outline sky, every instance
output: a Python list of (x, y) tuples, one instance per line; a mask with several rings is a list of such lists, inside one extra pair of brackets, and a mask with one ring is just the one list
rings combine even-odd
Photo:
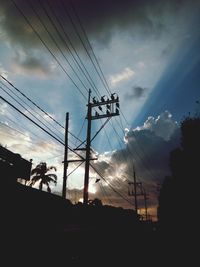
[[(111, 119), (92, 142), (92, 147), (98, 160), (93, 163), (105, 179), (95, 184), (95, 180), (100, 177), (91, 169), (90, 174), (90, 198), (99, 197), (104, 203), (133, 209), (133, 197), (128, 196), (128, 181), (133, 181), (133, 168), (138, 180), (142, 182), (148, 194), (149, 213), (156, 217), (157, 200), (159, 187), (165, 176), (170, 174), (168, 163), (170, 151), (179, 145), (180, 135), (180, 124), (184, 117), (199, 111), (199, 107), (196, 101), (200, 99), (200, 56), (199, 52), (200, 42), (200, 1), (191, 1), (123, 0), (103, 0), (99, 1), (89, 0), (60, 0), (56, 1), (50, 0), (0, 0), (0, 74), (47, 113), (41, 111), (2, 78), (0, 82), (0, 94), (24, 113), (46, 129), (52, 131), (64, 141), (64, 129), (49, 118), (48, 114), (63, 126), (65, 125), (65, 113), (69, 112), (69, 130), (82, 141), (86, 140), (88, 90), (92, 89), (92, 96), (98, 99), (102, 96), (110, 97), (110, 93), (115, 93), (119, 96), (120, 106), (120, 115)], [(0, 104), (0, 143), (12, 151), (27, 159), (33, 159), (33, 168), (42, 160), (57, 167), (58, 185), (52, 188), (53, 193), (60, 194), (62, 187), (63, 157), (64, 147), (34, 125), (1, 99)], [(84, 165), (82, 164), (68, 179), (68, 195), (74, 203), (81, 198), (84, 179)], [(105, 120), (93, 120), (92, 125), (92, 137), (97, 132)], [(69, 144), (73, 149), (81, 143), (69, 134)], [(69, 163), (68, 174), (78, 165)], [(141, 197), (139, 201), (142, 213), (144, 204)], [(69, 157), (74, 158), (74, 154), (69, 153)], [(120, 195), (113, 191), (114, 187)]]

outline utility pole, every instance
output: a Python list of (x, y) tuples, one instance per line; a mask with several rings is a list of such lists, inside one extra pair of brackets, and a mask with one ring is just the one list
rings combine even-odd
[(138, 214), (138, 210), (137, 195), (137, 189), (136, 174), (133, 166), (133, 171), (134, 185), (134, 198), (135, 208), (136, 214)]
[(134, 170), (134, 165), (133, 168), (133, 182), (128, 182), (129, 187), (130, 186), (133, 186), (133, 188), (131, 192), (128, 188), (128, 195), (130, 196), (134, 196), (134, 201), (135, 211), (138, 216), (138, 203), (137, 198), (138, 196), (142, 196), (143, 194), (141, 190), (140, 191), (139, 193), (137, 189), (139, 187), (141, 189), (142, 184), (141, 182), (137, 182), (135, 168)]
[(62, 196), (65, 200), (66, 197), (66, 190), (67, 180), (67, 176), (68, 160), (68, 132), (69, 118), (69, 114), (67, 111), (66, 115), (65, 132), (65, 142), (64, 159), (64, 164), (63, 177), (63, 181)]
[[(137, 182), (136, 177), (135, 171), (133, 169), (134, 174), (133, 179), (134, 177), (134, 181), (132, 182), (128, 182), (128, 185), (133, 187), (132, 192), (128, 186), (128, 194), (130, 196), (134, 196), (134, 202), (136, 214), (138, 214), (138, 206), (137, 197), (140, 196), (144, 196), (144, 201), (145, 217), (146, 222), (148, 219), (148, 210), (147, 203), (148, 197), (145, 189), (142, 184), (142, 182)], [(139, 187), (139, 192), (138, 190)]]
[[(83, 202), (84, 204), (88, 204), (88, 196), (89, 176), (89, 172), (90, 160), (94, 160), (90, 158), (91, 148), (91, 141), (97, 136), (95, 135), (91, 140), (91, 124), (92, 120), (107, 118), (120, 115), (119, 114), (119, 98), (114, 96), (115, 94), (116, 93), (111, 94), (110, 98), (105, 99), (106, 96), (102, 96), (100, 101), (96, 100), (95, 96), (94, 98), (93, 96), (93, 100), (91, 103), (91, 90), (89, 90), (88, 102), (87, 107), (88, 105), (87, 116), (88, 123), (87, 126), (87, 131), (86, 146), (85, 151), (86, 149), (85, 168), (84, 186), (83, 195)], [(93, 113), (93, 108), (97, 107), (103, 114), (99, 114), (96, 110), (94, 114)], [(106, 106), (106, 110), (104, 112), (103, 108), (104, 110)]]
[(91, 133), (91, 125), (92, 109), (90, 101), (91, 94), (91, 90), (89, 90), (88, 103), (87, 120), (88, 120), (87, 131), (86, 149), (85, 173), (84, 184), (83, 202), (85, 204), (89, 203), (88, 202), (88, 195), (89, 177), (89, 171), (90, 159), (90, 155)]
[(142, 191), (144, 196), (144, 200), (145, 212), (145, 218), (147, 222), (148, 218), (148, 211), (147, 208), (148, 210), (147, 205), (147, 199), (148, 199), (145, 188), (143, 187), (142, 186)]

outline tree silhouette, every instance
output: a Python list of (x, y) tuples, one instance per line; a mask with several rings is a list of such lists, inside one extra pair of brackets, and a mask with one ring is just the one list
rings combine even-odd
[(50, 194), (51, 190), (50, 185), (49, 187), (50, 182), (53, 182), (56, 186), (57, 182), (57, 175), (55, 174), (48, 173), (49, 171), (53, 169), (56, 171), (56, 167), (52, 166), (48, 167), (47, 166), (46, 162), (40, 162), (33, 170), (32, 168), (31, 175), (33, 175), (33, 178), (32, 176), (30, 184), (31, 188), (36, 182), (39, 182), (39, 189), (42, 190), (44, 184), (45, 185), (47, 186), (47, 190)]
[(199, 154), (200, 148), (200, 117), (189, 117), (185, 118), (181, 124), (181, 138), (180, 147), (173, 150), (170, 154), (170, 162), (171, 176), (166, 177), (161, 188), (159, 198), (158, 217), (161, 227), (165, 227), (173, 229), (176, 231), (179, 229), (184, 228), (184, 231), (191, 229), (189, 226), (192, 221), (194, 222), (194, 220), (196, 213), (199, 208), (197, 203), (198, 189), (199, 172), (200, 160)]
[(89, 200), (89, 205), (98, 207), (102, 207), (102, 205), (103, 205), (101, 200), (97, 198), (96, 198), (92, 200)]

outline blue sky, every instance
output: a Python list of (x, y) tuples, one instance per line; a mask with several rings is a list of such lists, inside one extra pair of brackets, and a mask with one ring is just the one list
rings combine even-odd
[[(99, 160), (95, 163), (108, 180), (125, 192), (124, 176), (129, 179), (131, 175), (131, 167), (133, 161), (139, 177), (149, 189), (155, 214), (156, 193), (151, 184), (155, 187), (169, 171), (167, 165), (167, 156), (170, 150), (178, 144), (178, 132), (180, 120), (189, 112), (193, 113), (199, 106), (194, 102), (200, 98), (200, 58), (199, 54), (200, 36), (199, 26), (200, 2), (196, 1), (151, 1), (105, 1), (77, 0), (72, 1), (81, 21), (85, 31), (107, 81), (111, 91), (118, 93), (122, 115), (118, 118), (113, 118), (111, 123), (105, 126), (106, 133), (103, 129), (93, 143), (93, 147), (99, 156)], [(63, 6), (63, 1), (25, 1), (19, 0), (10, 1), (1, 0), (0, 11), (0, 70), (1, 74), (58, 121), (64, 124), (66, 111), (70, 114), (70, 131), (77, 136), (83, 124), (79, 138), (84, 141), (86, 137), (86, 107), (87, 91), (94, 82), (101, 96), (108, 94), (89, 58), (67, 15), (66, 10), (70, 13), (90, 56), (94, 59), (72, 7), (67, 0)], [(33, 158), (34, 165), (43, 160), (58, 167), (59, 184), (55, 191), (60, 191), (62, 184), (62, 163), (63, 147), (54, 141), (1, 101), (0, 116), (1, 123), (0, 127), (1, 143), (26, 158)], [(84, 168), (80, 168), (69, 179), (72, 188), (82, 189)], [(80, 65), (80, 58), (90, 77), (90, 83), (86, 79), (67, 48), (66, 43), (70, 46), (74, 56)], [(94, 135), (101, 125), (98, 120), (92, 123), (92, 132)], [(22, 109), (17, 103), (1, 90), (1, 95)], [(155, 165), (157, 155), (162, 155), (164, 164), (160, 160), (160, 165)], [(70, 136), (70, 145), (74, 147), (79, 144)], [(47, 12), (56, 25), (60, 36), (46, 14)], [(92, 191), (99, 193), (100, 189), (94, 183)], [(63, 137), (63, 129), (54, 124), (59, 133)], [(91, 171), (91, 181), (98, 176)], [(5, 84), (0, 84), (7, 92), (5, 80), (0, 80)], [(121, 202), (108, 190), (117, 203)], [(25, 14), (26, 19), (20, 14), (19, 9)], [(92, 87), (92, 96), (97, 96)], [(71, 48), (66, 32), (73, 46)], [(133, 152), (128, 154), (128, 147)], [(61, 24), (67, 32), (62, 31)], [(156, 144), (161, 144), (160, 150)], [(28, 24), (26, 20), (30, 22), (32, 27)], [(116, 184), (120, 181), (123, 185)], [(19, 131), (26, 135), (20, 135)], [(70, 166), (69, 171), (74, 169)], [(126, 206), (125, 202), (120, 205)], [(65, 70), (60, 67), (59, 62)], [(102, 184), (107, 190), (106, 185)]]

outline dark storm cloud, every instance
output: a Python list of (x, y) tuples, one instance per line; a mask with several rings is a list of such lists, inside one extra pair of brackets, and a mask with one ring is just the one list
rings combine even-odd
[(107, 163), (105, 166), (106, 156), (103, 161), (99, 161), (97, 168), (103, 174), (107, 181), (113, 185), (114, 187), (118, 185), (119, 190), (127, 191), (127, 181), (133, 181), (133, 168), (136, 172), (137, 178), (142, 182), (149, 196), (149, 205), (155, 206), (157, 199), (157, 185), (161, 183), (167, 174), (168, 176), (170, 172), (169, 165), (169, 159), (170, 151), (177, 147), (180, 142), (180, 130), (170, 113), (166, 111), (156, 118), (150, 117), (146, 120), (143, 126), (132, 129), (126, 131), (125, 138), (126, 145), (124, 149), (114, 151), (107, 159)]
[[(162, 22), (162, 16), (166, 14), (177, 14), (185, 5), (186, 1), (165, 1), (164, 4), (159, 1), (135, 0), (127, 0), (123, 1), (119, 0), (111, 1), (103, 0), (99, 1), (89, 0), (73, 0), (73, 4), (88, 34), (90, 40), (105, 44), (109, 42), (110, 37), (117, 31), (125, 31), (133, 35), (135, 27), (139, 27), (141, 32), (145, 34), (159, 35), (165, 28), (165, 26)], [(64, 1), (64, 0), (55, 1), (51, 0), (38, 0), (34, 1), (12, 0), (14, 1), (1, 0), (0, 12), (1, 26), (1, 31), (6, 39), (13, 45), (20, 44), (21, 47), (28, 48), (37, 47), (41, 45), (32, 28), (27, 24), (26, 20), (13, 3), (16, 2), (17, 6), (21, 10), (41, 36), (49, 45), (53, 42), (37, 17), (33, 9), (34, 8), (43, 22), (59, 44), (64, 47), (64, 44), (57, 34), (55, 29), (52, 25), (44, 11), (44, 7), (56, 25), (60, 30), (60, 27), (54, 15), (56, 14), (68, 34), (75, 45), (80, 44), (80, 40), (72, 31), (71, 17), (78, 27), (78, 23), (74, 14), (73, 9), (68, 0)], [(57, 50), (54, 44), (53, 50)], [(67, 15), (70, 14), (71, 18)], [(30, 2), (33, 7), (30, 6)]]
[(12, 68), (15, 69), (16, 72), (26, 74), (24, 75), (36, 74), (40, 76), (41, 77), (47, 77), (52, 74), (53, 69), (46, 61), (42, 56), (40, 57), (36, 55), (33, 55), (29, 53), (28, 54), (24, 53), (21, 54), (16, 52), (15, 56), (13, 57), (13, 61)]
[(139, 86), (133, 86), (131, 89), (131, 91), (125, 95), (125, 99), (127, 100), (131, 100), (132, 101), (134, 99), (138, 99), (144, 96), (147, 89)]

